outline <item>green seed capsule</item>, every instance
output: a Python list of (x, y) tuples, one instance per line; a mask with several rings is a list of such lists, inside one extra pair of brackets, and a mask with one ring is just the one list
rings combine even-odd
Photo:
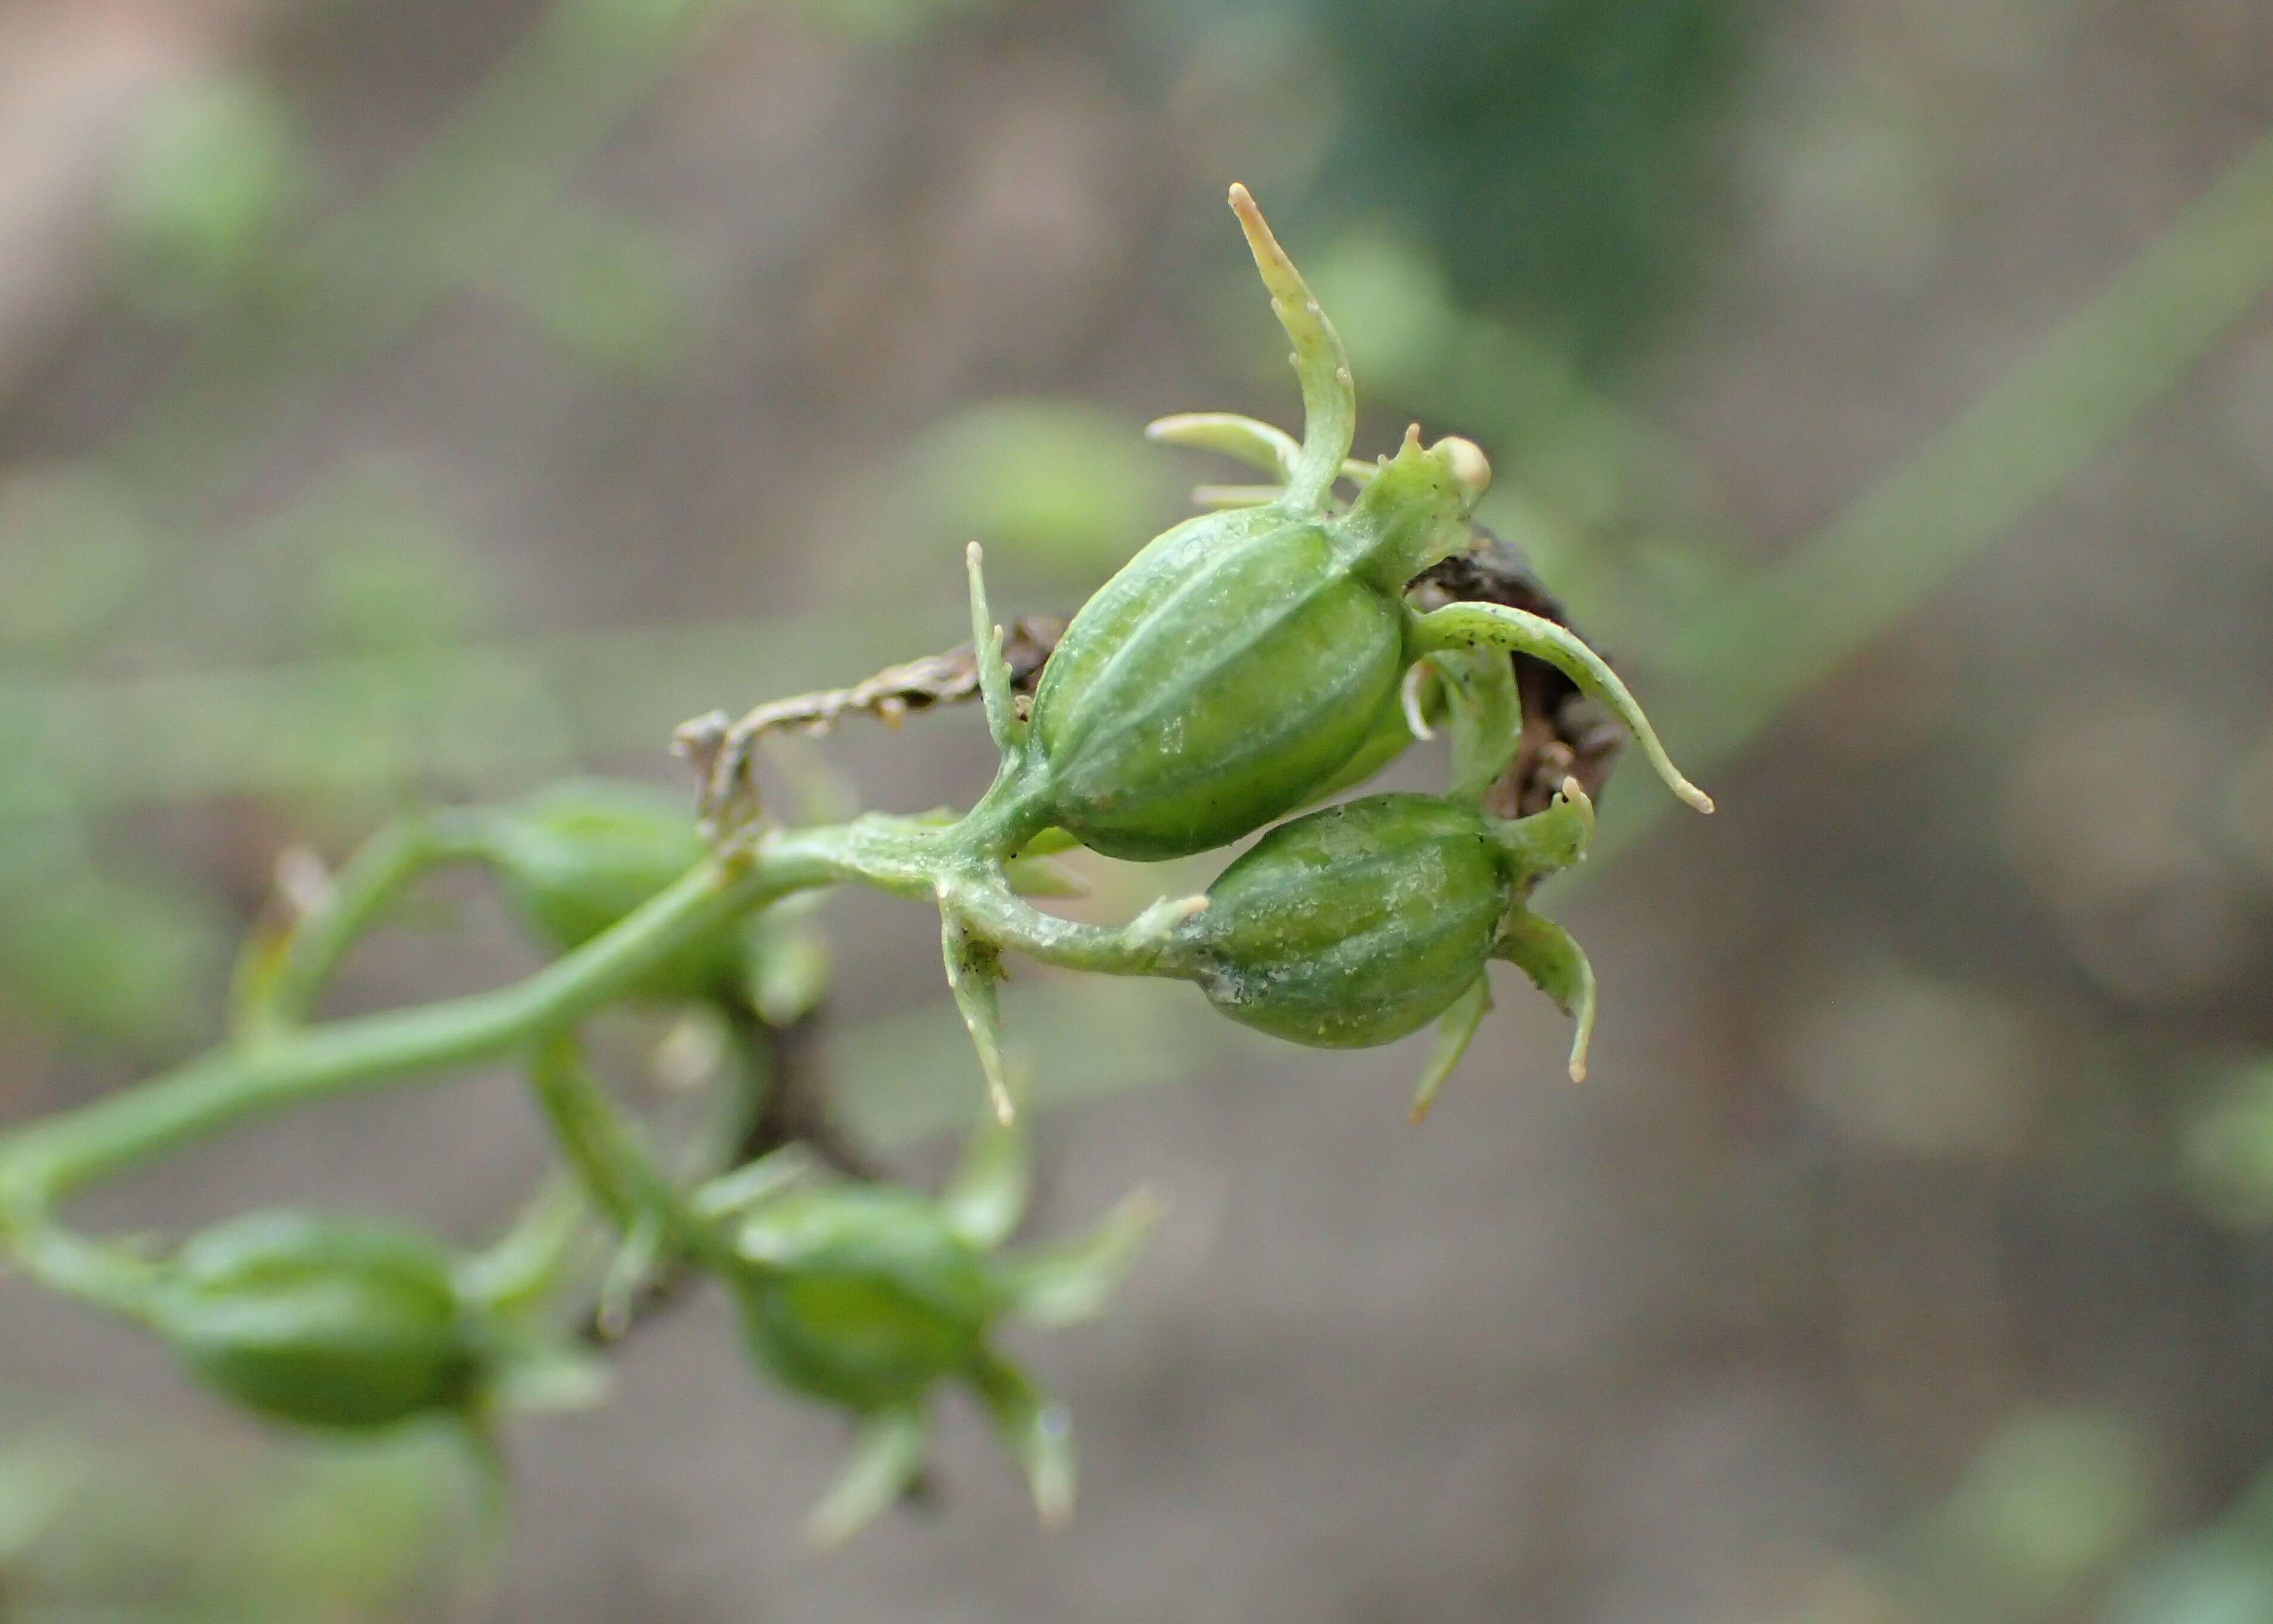
[(389, 1225), (271, 1211), (248, 1214), (199, 1233), (184, 1246), (152, 1301), (154, 1325), (200, 1376), (239, 1402), (269, 1417), (304, 1425), (336, 1428), (379, 1428), (424, 1413), (461, 1410), (477, 1397), (484, 1368), (484, 1339), (453, 1291), (449, 1254), (423, 1236)]
[(780, 1381), (811, 1396), (866, 1413), (915, 1401), (944, 1377), (969, 1372), (981, 1357), (987, 1323), (998, 1306), (983, 1252), (952, 1229), (936, 1206), (913, 1192), (881, 1184), (787, 1192), (769, 1201), (744, 1228), (736, 1249), (753, 1267), (739, 1289), (746, 1331), (754, 1352)]
[[(489, 817), (485, 852), (521, 913), (548, 944), (563, 952), (581, 946), (675, 882), (708, 854), (708, 847), (686, 812), (675, 798), (634, 781), (586, 780), (558, 784)], [(634, 989), (637, 996), (696, 997), (731, 983), (743, 964), (740, 938), (731, 931), (694, 940), (650, 970)]]
[(1106, 855), (1147, 861), (1188, 854), (1230, 843), (1300, 804), (1362, 751), (1396, 711), (1407, 658), (1401, 590), (1411, 575), (1459, 545), (1460, 522), (1479, 485), (1466, 485), (1460, 453), (1408, 443), (1347, 516), (1304, 515), (1278, 505), (1196, 517), (1155, 540), (1083, 607), (1053, 655), (1036, 695), (1032, 733), (1046, 763), (1051, 820)]
[(1285, 1039), (1317, 1047), (1362, 1048), (1394, 1041), (1443, 1014), (1485, 972), (1499, 928), (1515, 901), (1519, 864), (1496, 821), (1469, 806), (1422, 795), (1399, 793), (1369, 797), (1311, 814), (1276, 829), (1230, 866), (1209, 890), (1210, 907), (1182, 929), (1188, 972), (1218, 1008), (1235, 1020)]
[(1459, 439), (1425, 447), (1413, 432), (1394, 458), (1366, 471), (1366, 487), (1349, 512), (1335, 512), (1329, 494), (1349, 448), (1355, 402), (1341, 344), (1242, 189), (1233, 197), (1280, 320), (1295, 343), (1309, 422), (1303, 445), (1287, 444), (1283, 492), (1267, 504), (1198, 516), (1157, 538), (1081, 609), (1057, 645), (1034, 695), (1031, 736), (1039, 771), (1008, 776), (1001, 792), (1029, 801), (1025, 822), (1056, 824), (1101, 853), (1136, 860), (1163, 859), (1213, 848), (1242, 837), (1303, 802), (1364, 748), (1395, 702), (1407, 657), (1403, 590), (1416, 573), (1466, 545), (1465, 519), (1490, 478), (1482, 453)]
[(1223, 846), (1291, 808), (1364, 744), (1384, 695), (1394, 695), (1402, 669), (1402, 625), (1396, 603), (1339, 566), (1334, 542), (1324, 525), (1271, 510), (1197, 518), (1150, 546), (1082, 611), (1046, 669), (1035, 705), (1035, 734), (1048, 762), (1054, 820), (1101, 853), (1133, 860), (1170, 857)]

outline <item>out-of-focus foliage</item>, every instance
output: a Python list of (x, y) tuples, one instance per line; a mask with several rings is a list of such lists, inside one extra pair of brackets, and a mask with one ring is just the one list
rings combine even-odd
[(2208, 1214), (2222, 1223), (2254, 1232), (2273, 1226), (2273, 1059), (2261, 1059), (2224, 1070), (2209, 1082), (2182, 1124), (2179, 1142), (2181, 1165), (2194, 1193)]
[(959, 411), (922, 435), (910, 452), (907, 500), (918, 531), (930, 546), (974, 538), (986, 544), (988, 557), (1074, 591), (1102, 578), (1150, 537), (1150, 523), (1167, 507), (1167, 476), (1160, 455), (1140, 440), (1134, 425), (1080, 402), (1033, 399), (994, 402)]
[(1261, 149), (1307, 171), (1317, 215), (1392, 222), (1444, 265), (1461, 300), (1498, 315), (1517, 317), (1593, 362), (1633, 351), (1695, 282), (1699, 256), (1728, 200), (1724, 134), (1753, 49), (1774, 9), (1756, 0), (1296, 0), (1259, 6), (1204, 7), (1186, 2), (1175, 12), (1204, 40), (1206, 99)]
[(0, 1455), (0, 1614), (11, 1620), (128, 1618), (160, 1624), (219, 1618), (294, 1624), (316, 1617), (346, 1621), (421, 1616), (452, 1605), (487, 1533), (479, 1484), (469, 1474), (463, 1446), (444, 1431), (397, 1432), (379, 1440), (309, 1451), (288, 1459), (171, 1446), (148, 1434), (103, 1438), (41, 1427), (19, 1429)]
[(283, 245), (310, 184), (300, 139), (289, 112), (266, 83), (249, 76), (222, 76), (192, 83), (161, 97), (141, 117), (122, 169), (114, 207), (127, 283), (136, 297), (163, 314), (182, 315), (251, 289)]
[(1697, 273), (1699, 230), (1714, 222), (1724, 196), (1712, 141), (1730, 109), (1760, 8), (1748, 0), (1432, 0), (1392, 5), (1380, 0), (1304, 0), (1302, 8), (1333, 54), (1346, 101), (1341, 135), (1324, 167), (1324, 193), (1337, 209), (1386, 213), (1418, 230), (1440, 255), (1462, 297), (1493, 311), (1525, 316), (1592, 357), (1630, 349)]

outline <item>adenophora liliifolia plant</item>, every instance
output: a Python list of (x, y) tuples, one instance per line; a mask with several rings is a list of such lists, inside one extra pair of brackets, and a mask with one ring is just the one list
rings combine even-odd
[[(1070, 1503), (1065, 1417), (993, 1346), (1004, 1315), (1059, 1322), (1096, 1311), (1125, 1267), (1151, 1209), (1134, 1197), (1087, 1240), (1021, 1256), (998, 1253), (1024, 1207), (1025, 1147), (994, 997), (1006, 953), (1082, 971), (1188, 979), (1233, 1019), (1304, 1044), (1369, 1047), (1442, 1019), (1414, 1109), (1423, 1112), (1489, 1008), (1488, 961), (1512, 961), (1577, 1019), (1570, 1071), (1580, 1075), (1594, 1018), (1594, 978), (1575, 942), (1527, 906), (1537, 882), (1583, 856), (1594, 820), (1575, 769), (1607, 770), (1600, 740), (1544, 756), (1522, 710), (1543, 671), (1622, 723), (1677, 795), (1705, 810), (1607, 663), (1555, 618), (1459, 584), (1511, 584), (1469, 518), (1490, 474), (1477, 447), (1409, 432), (1392, 457), (1354, 462), (1354, 388), (1339, 339), (1242, 188), (1231, 199), (1293, 350), (1307, 414), (1302, 439), (1230, 415), (1165, 418), (1152, 437), (1243, 458), (1273, 482), (1204, 492), (1210, 508), (1148, 545), (1066, 625), (995, 626), (971, 548), (971, 650), (897, 668), (859, 688), (689, 723), (679, 742), (703, 771), (702, 828), (626, 786), (563, 785), (513, 808), (434, 813), (383, 831), (335, 877), (302, 867), (281, 914), (245, 951), (229, 1044), (167, 1077), (19, 1132), (0, 1146), (0, 1236), (29, 1274), (153, 1327), (214, 1385), (274, 1418), (337, 1429), (442, 1415), (479, 1431), (501, 1411), (589, 1392), (589, 1370), (563, 1337), (562, 1300), (600, 1341), (624, 1331), (662, 1282), (692, 1272), (716, 1279), (739, 1303), (754, 1360), (782, 1386), (853, 1416), (860, 1441), (814, 1528), (830, 1538), (855, 1529), (917, 1479), (932, 1395), (957, 1382), (979, 1396), (1049, 1516)], [(60, 1224), (56, 1207), (77, 1189), (253, 1113), (498, 1057), (521, 1062), (565, 1169), (497, 1247), (467, 1258), (408, 1231), (347, 1219), (252, 1214), (161, 1251), (87, 1240)], [(823, 978), (799, 900), (845, 882), (928, 901), (939, 911), (948, 982), (976, 1046), (994, 1106), (962, 1173), (937, 1199), (864, 1174), (785, 1102), (766, 1038), (807, 1017)], [(864, 709), (882, 716), (976, 696), (1001, 761), (993, 787), (962, 817), (874, 814), (794, 828), (762, 816), (751, 784), (752, 748), (764, 733)], [(461, 861), (491, 868), (553, 960), (518, 985), (415, 1009), (314, 1026), (308, 1017), (348, 949), (420, 873)], [(588, 1069), (578, 1028), (602, 1008), (630, 1002), (704, 1010), (738, 1042), (735, 1101), (690, 1154), (657, 1144)], [(1076, 846), (1140, 861), (1212, 851), (1363, 782), (1434, 719), (1450, 726), (1453, 778), (1445, 795), (1378, 794), (1301, 815), (1271, 831), (1200, 896), (1164, 898), (1119, 928), (1065, 921), (1025, 900), (1060, 887), (1048, 854)], [(613, 1259), (596, 1281), (579, 1278), (574, 1238), (588, 1216), (613, 1233)], [(1534, 787), (1549, 758), (1575, 770)]]

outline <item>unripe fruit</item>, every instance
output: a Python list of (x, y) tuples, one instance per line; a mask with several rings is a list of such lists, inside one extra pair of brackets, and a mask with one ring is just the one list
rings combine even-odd
[[(581, 946), (674, 883), (708, 854), (708, 846), (677, 799), (638, 783), (586, 779), (557, 784), (486, 818), (485, 853), (521, 914), (551, 947), (565, 952)], [(708, 994), (733, 982), (743, 960), (739, 935), (725, 930), (692, 941), (650, 969), (632, 989), (635, 996), (687, 997)]]
[(424, 1413), (461, 1410), (478, 1395), (485, 1360), (480, 1331), (453, 1291), (449, 1254), (421, 1235), (386, 1224), (269, 1211), (247, 1214), (195, 1235), (182, 1249), (152, 1298), (154, 1326), (200, 1376), (242, 1403), (274, 1418), (310, 1426), (360, 1429), (388, 1425)]
[(1009, 846), (1052, 824), (1105, 854), (1141, 861), (1187, 855), (1238, 839), (1311, 798), (1366, 747), (1395, 700), (1408, 658), (1404, 588), (1417, 573), (1466, 545), (1465, 520), (1490, 479), (1483, 454), (1465, 440), (1448, 439), (1427, 447), (1411, 432), (1395, 457), (1362, 470), (1364, 489), (1348, 512), (1336, 511), (1331, 487), (1344, 473), (1354, 415), (1354, 389), (1340, 342), (1242, 188), (1233, 198), (1280, 321), (1294, 342), (1308, 421), (1304, 443), (1288, 446), (1283, 492), (1264, 505), (1205, 515), (1174, 527), (1145, 547), (1080, 610), (1057, 645), (1034, 695), (1029, 755), (995, 792), (1017, 810), (1005, 821)]
[(1320, 523), (1269, 509), (1197, 518), (1158, 539), (1089, 602), (1047, 665), (1035, 703), (1034, 733), (1049, 763), (1054, 822), (1106, 854), (1144, 861), (1220, 846), (1287, 810), (1362, 745), (1383, 694), (1394, 694), (1402, 668), (1402, 625), (1396, 603), (1336, 567), (1332, 539)]
[(751, 1267), (738, 1286), (745, 1324), (754, 1350), (779, 1380), (809, 1395), (866, 1413), (918, 1399), (943, 1377), (968, 1372), (980, 1358), (987, 1321), (999, 1306), (982, 1252), (951, 1229), (935, 1205), (911, 1192), (881, 1184), (787, 1192), (769, 1202), (741, 1232), (736, 1249)]
[(1226, 845), (1297, 806), (1359, 753), (1395, 706), (1406, 662), (1401, 588), (1412, 573), (1459, 545), (1467, 496), (1449, 442), (1425, 451), (1414, 440), (1376, 477), (1351, 515), (1326, 518), (1276, 506), (1199, 516), (1158, 538), (1083, 607), (1053, 655), (1036, 695), (1032, 731), (1046, 764), (1051, 820), (1102, 853), (1135, 860), (1167, 859)]
[(1313, 813), (1276, 829), (1230, 866), (1208, 891), (1209, 908), (1179, 929), (1181, 964), (1218, 1008), (1235, 1020), (1287, 1040), (1317, 1047), (1362, 1048), (1394, 1041), (1441, 1015), (1485, 973), (1499, 928), (1515, 901), (1519, 866), (1497, 823), (1471, 806), (1416, 793), (1371, 796)]

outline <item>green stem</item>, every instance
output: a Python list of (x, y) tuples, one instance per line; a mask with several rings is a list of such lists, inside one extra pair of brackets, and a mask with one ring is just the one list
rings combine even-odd
[(486, 826), (478, 814), (455, 810), (408, 817), (381, 829), (335, 876), (329, 898), (291, 928), (280, 965), (259, 1005), (252, 1011), (255, 1035), (303, 1024), (346, 952), (394, 898), (427, 869), (481, 856), (486, 849)]
[(1124, 927), (1101, 926), (1061, 919), (1040, 911), (1013, 893), (998, 876), (983, 872), (943, 877), (937, 889), (942, 913), (994, 948), (1009, 948), (1034, 959), (1062, 968), (1117, 975), (1180, 975), (1174, 965), (1174, 926), (1204, 907), (1204, 898), (1162, 899)]
[(509, 1314), (532, 1310), (553, 1290), (568, 1259), (589, 1206), (581, 1181), (558, 1172), (550, 1177), (510, 1229), (489, 1247), (465, 1259), (458, 1267), (455, 1283), (461, 1297), (495, 1313)]
[(711, 1263), (728, 1259), (728, 1249), (687, 1205), (686, 1199), (645, 1145), (637, 1128), (619, 1113), (583, 1060), (574, 1033), (564, 1029), (541, 1037), (533, 1049), (528, 1073), (563, 1154), (594, 1201), (629, 1239), (648, 1223), (667, 1238), (664, 1251), (691, 1252)]
[(602, 1005), (683, 943), (780, 895), (839, 879), (882, 856), (873, 836), (855, 825), (771, 835), (748, 853), (706, 861), (605, 933), (518, 983), (480, 995), (266, 1037), (253, 1043), (216, 1049), (161, 1079), (28, 1128), (0, 1145), (0, 1217), (21, 1222), (74, 1189), (253, 1114), (506, 1054), (536, 1034), (572, 1024)]
[(11, 1237), (15, 1256), (29, 1275), (50, 1289), (128, 1318), (141, 1319), (147, 1315), (150, 1294), (160, 1271), (155, 1265), (117, 1246), (88, 1239), (48, 1222), (34, 1222)]
[(1161, 904), (1121, 930), (1057, 920), (1018, 900), (973, 848), (996, 831), (937, 827), (906, 819), (867, 816), (836, 826), (769, 832), (747, 846), (707, 860), (600, 936), (520, 982), (479, 995), (314, 1027), (275, 1032), (251, 1042), (219, 1049), (160, 1079), (27, 1128), (0, 1142), (0, 1226), (24, 1231), (58, 1199), (82, 1186), (256, 1114), (507, 1055), (539, 1038), (574, 1026), (687, 941), (791, 892), (844, 881), (941, 903), (999, 944), (1055, 964), (1119, 974), (1162, 974), (1168, 930), (1196, 905), (1190, 900)]

